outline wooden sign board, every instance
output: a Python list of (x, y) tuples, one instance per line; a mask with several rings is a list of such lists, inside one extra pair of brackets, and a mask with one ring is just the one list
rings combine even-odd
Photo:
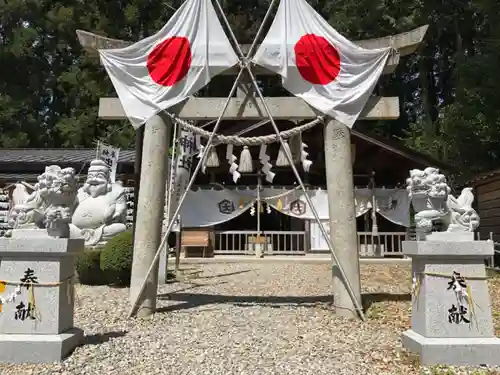
[(248, 243), (252, 244), (254, 243), (258, 244), (271, 243), (271, 238), (267, 236), (261, 235), (259, 236), (249, 236), (248, 239)]
[(186, 247), (205, 247), (209, 246), (209, 237), (210, 231), (206, 230), (194, 229), (183, 229), (181, 233), (181, 246)]

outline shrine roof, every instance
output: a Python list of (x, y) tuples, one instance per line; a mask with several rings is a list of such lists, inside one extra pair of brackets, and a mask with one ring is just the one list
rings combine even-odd
[[(95, 158), (96, 150), (87, 148), (70, 148), (66, 149), (60, 148), (34, 149), (22, 148), (14, 148), (10, 149), (0, 149), (0, 163), (26, 163), (43, 164), (47, 165), (52, 164), (80, 164), (85, 163)], [(120, 152), (120, 157), (119, 162), (122, 163), (133, 164), (135, 157), (135, 151), (133, 150), (122, 149)]]
[(14, 173), (0, 173), (0, 181), (12, 181), (16, 180), (29, 182), (27, 181), (37, 181), (37, 177), (41, 174), (39, 173), (35, 173), (37, 174), (31, 173), (16, 173), (12, 172)]
[(500, 175), (500, 169), (494, 169), (496, 170), (492, 170), (481, 173), (477, 175), (473, 178), (466, 181), (465, 181), (463, 185), (471, 185), (475, 186), (485, 184), (491, 181), (492, 180), (497, 180)]
[(454, 168), (446, 162), (437, 159), (429, 155), (414, 150), (406, 146), (402, 142), (397, 139), (385, 137), (367, 132), (362, 126), (359, 126), (354, 129), (350, 129), (353, 136), (361, 139), (373, 145), (386, 150), (391, 153), (397, 154), (405, 158), (422, 165), (438, 168), (443, 172), (452, 172)]
[[(45, 149), (29, 148), (6, 148), (0, 150), (0, 163), (5, 164), (15, 163), (52, 165), (53, 164), (68, 165), (75, 164), (84, 164), (95, 158), (95, 149), (85, 148), (49, 148)], [(393, 153), (414, 161), (420, 164), (437, 167), (447, 172), (451, 171), (452, 167), (447, 164), (428, 155), (413, 150), (403, 145), (400, 141), (387, 138), (372, 134), (367, 134), (363, 129), (357, 130), (353, 129), (352, 133), (354, 137), (362, 139), (367, 142)], [(121, 149), (119, 163), (133, 165), (135, 158), (135, 151), (132, 149)]]

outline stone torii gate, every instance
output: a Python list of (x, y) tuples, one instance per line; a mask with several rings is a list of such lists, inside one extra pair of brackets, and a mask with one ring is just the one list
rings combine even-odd
[[(331, 241), (340, 265), (333, 265), (334, 301), (338, 315), (352, 317), (363, 316), (361, 309), (361, 295), (356, 224), (354, 216), (354, 193), (351, 157), (350, 131), (346, 126), (335, 120), (329, 118), (324, 128), (326, 177), (329, 202), (330, 228), (335, 228)], [(136, 209), (138, 218), (135, 223), (134, 251), (130, 297), (133, 304), (143, 290), (137, 312), (138, 317), (153, 314), (156, 308), (158, 264), (148, 278), (149, 270), (155, 259), (160, 243), (165, 197), (165, 186), (170, 135), (172, 124), (168, 116), (156, 115), (145, 124), (140, 179), (141, 185)], [(253, 90), (248, 90), (250, 77), (245, 76), (239, 84), (238, 97), (229, 99), (227, 107), (222, 119), (261, 120), (268, 117), (266, 107), (274, 119), (302, 120), (316, 118), (319, 114), (300, 98), (288, 97), (256, 98)], [(365, 48), (393, 47), (397, 52), (391, 56), (384, 70), (385, 74), (392, 73), (399, 62), (400, 57), (414, 52), (423, 39), (428, 26), (423, 26), (409, 32), (382, 38), (358, 41), (359, 45)], [(226, 102), (227, 98), (191, 98), (169, 109), (181, 119), (195, 121), (218, 119)], [(359, 118), (367, 120), (394, 119), (399, 118), (399, 97), (372, 97)], [(83, 31), (77, 31), (80, 43), (88, 52), (96, 53), (97, 49), (122, 48), (134, 42), (107, 38)], [(99, 117), (110, 120), (127, 119), (118, 98), (100, 98)], [(255, 75), (267, 75), (274, 74), (262, 68), (252, 67)], [(235, 75), (242, 72), (231, 69), (222, 74)], [(249, 45), (241, 45), (241, 51), (247, 52)], [(141, 289), (140, 283), (147, 279), (146, 285)]]

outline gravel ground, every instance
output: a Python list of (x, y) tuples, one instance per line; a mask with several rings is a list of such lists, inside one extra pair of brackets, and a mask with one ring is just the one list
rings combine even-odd
[[(362, 265), (363, 289), (373, 303), (367, 313), (370, 319), (367, 323), (336, 318), (331, 311), (331, 281), (329, 267), (322, 265), (287, 264), (214, 264), (184, 266), (185, 282), (160, 287), (158, 305), (160, 312), (149, 318), (127, 320), (128, 290), (105, 287), (77, 286), (76, 326), (85, 330), (86, 342), (61, 364), (45, 365), (0, 366), (0, 374), (10, 375), (79, 374), (119, 375), (134, 374), (210, 375), (227, 374), (339, 375), (430, 374), (496, 374), (492, 371), (475, 372), (471, 369), (456, 369), (451, 372), (432, 369), (418, 369), (418, 361), (401, 348), (400, 335), (409, 325), (410, 266)], [(165, 295), (174, 292), (170, 301)]]

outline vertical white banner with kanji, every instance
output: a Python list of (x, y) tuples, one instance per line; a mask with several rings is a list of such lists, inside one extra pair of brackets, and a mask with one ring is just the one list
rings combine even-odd
[(118, 162), (119, 158), (120, 148), (116, 148), (101, 142), (98, 142), (97, 147), (97, 158), (103, 161), (107, 164), (110, 169), (110, 182), (113, 183), (116, 181), (116, 177)]
[[(193, 157), (192, 156), (195, 150), (197, 149), (195, 136), (192, 132), (181, 130), (180, 136), (178, 139), (178, 143), (176, 148), (174, 161), (176, 164), (173, 173), (173, 177), (171, 180), (173, 183), (170, 189), (172, 189), (171, 200), (169, 207), (169, 214), (168, 216), (170, 219), (175, 212), (179, 204), (180, 199), (186, 190), (191, 176), (191, 169)], [(174, 225), (172, 231), (176, 232), (180, 231), (180, 222), (182, 218), (177, 217)]]

